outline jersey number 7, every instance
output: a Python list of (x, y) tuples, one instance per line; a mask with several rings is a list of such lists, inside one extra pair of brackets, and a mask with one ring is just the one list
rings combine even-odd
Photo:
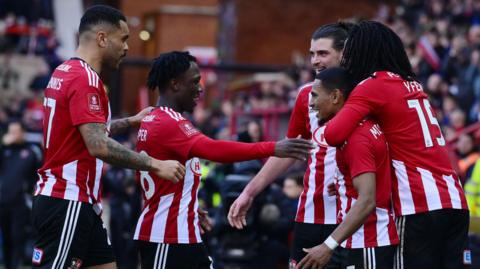
[[(52, 125), (53, 118), (55, 113), (56, 101), (55, 99), (51, 98), (45, 97), (43, 105), (45, 106), (45, 109), (46, 113), (44, 114), (48, 114), (48, 122), (46, 135), (45, 148), (48, 148), (49, 146), (50, 137)], [(47, 113), (47, 108), (50, 108), (49, 113)]]

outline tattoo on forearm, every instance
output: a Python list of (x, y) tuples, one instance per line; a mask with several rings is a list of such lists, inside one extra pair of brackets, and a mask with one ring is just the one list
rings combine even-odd
[(126, 132), (131, 126), (127, 118), (122, 118), (124, 119), (120, 119), (114, 120), (112, 121), (110, 127), (110, 134), (112, 134), (112, 135)]
[(150, 170), (150, 165), (151, 159), (146, 155), (140, 154), (126, 148), (114, 140), (107, 137), (107, 143), (108, 155), (105, 161), (111, 164), (137, 170)]
[(97, 123), (85, 124), (87, 133), (83, 135), (86, 144), (98, 150), (106, 151), (105, 157), (100, 158), (104, 161), (113, 165), (138, 170), (149, 170), (151, 166), (151, 158), (144, 154), (137, 153), (123, 146), (114, 140), (108, 137), (105, 132), (105, 125)]

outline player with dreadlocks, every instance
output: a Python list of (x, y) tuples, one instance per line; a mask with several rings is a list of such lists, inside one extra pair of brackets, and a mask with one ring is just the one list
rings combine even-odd
[(396, 222), (401, 244), (397, 251), (395, 263), (398, 268), (463, 268), (471, 262), (469, 250), (466, 249), (469, 220), (469, 214), (464, 193), (457, 175), (451, 166), (443, 136), (433, 110), (421, 85), (416, 80), (401, 40), (392, 30), (380, 23), (371, 21), (365, 21), (354, 26), (347, 40), (341, 64), (351, 73), (354, 82), (358, 84), (351, 94), (345, 105), (328, 124), (325, 131), (325, 138), (330, 145), (342, 145), (359, 123), (368, 116), (374, 119), (383, 130), (389, 146), (394, 171), (393, 190), (393, 199)]
[(142, 268), (201, 269), (211, 268), (211, 261), (208, 256), (200, 235), (201, 230), (210, 228), (205, 212), (198, 209), (198, 201), (197, 196), (201, 175), (199, 158), (226, 163), (265, 158), (271, 156), (305, 159), (312, 147), (311, 142), (301, 139), (287, 139), (277, 142), (244, 143), (213, 140), (200, 133), (189, 120), (183, 117), (182, 112), (193, 112), (202, 91), (200, 84), (201, 74), (195, 58), (187, 52), (174, 51), (162, 54), (154, 60), (149, 74), (147, 83), (150, 89), (159, 91), (160, 97), (156, 108), (142, 120), (138, 135), (137, 150), (159, 159), (174, 159), (185, 165), (187, 171), (182, 181), (178, 183), (166, 180), (149, 171), (140, 171), (139, 175), (144, 201), (144, 207), (136, 228), (134, 239), (139, 241)]

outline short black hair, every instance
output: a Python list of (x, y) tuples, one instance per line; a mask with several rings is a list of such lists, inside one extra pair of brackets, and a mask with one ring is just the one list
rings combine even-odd
[(404, 47), (403, 43), (397, 34), (396, 34), (388, 27), (379, 22), (373, 21), (362, 21), (353, 27), (346, 42), (341, 62), (341, 66), (347, 69), (352, 76), (354, 83), (357, 84), (370, 76), (376, 71), (389, 71), (399, 75), (405, 80), (411, 81), (416, 79)]
[(346, 69), (339, 67), (331, 67), (333, 68), (328, 68), (316, 74), (315, 79), (320, 80), (323, 87), (329, 91), (332, 91), (336, 89), (340, 90), (344, 96), (346, 100), (353, 89), (354, 89), (355, 85), (353, 82), (352, 78)]
[(175, 78), (183, 74), (190, 68), (191, 62), (196, 62), (196, 58), (187, 51), (170, 51), (172, 52), (163, 53), (153, 60), (147, 81), (147, 87), (152, 90), (158, 87), (160, 92), (163, 92), (170, 81)]
[(324, 25), (315, 30), (315, 31), (312, 35), (312, 40), (316, 40), (322, 38), (329, 38), (333, 40), (333, 44), (332, 45), (335, 50), (340, 51), (344, 48), (344, 45), (349, 33), (352, 28), (354, 24), (352, 23), (344, 22), (340, 21), (340, 22)]
[(109, 24), (118, 28), (120, 27), (120, 21), (126, 21), (126, 17), (122, 13), (122, 12), (112, 7), (105, 5), (95, 5), (88, 8), (83, 15), (80, 22), (79, 29), (79, 35), (89, 30), (94, 26), (104, 23)]

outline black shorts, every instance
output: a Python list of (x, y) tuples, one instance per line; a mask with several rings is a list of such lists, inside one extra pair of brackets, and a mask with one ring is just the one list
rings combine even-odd
[(437, 268), (440, 269), (451, 269), (470, 268), (471, 260), (470, 252), (468, 246), (469, 212), (466, 210), (450, 209), (443, 209), (417, 214), (404, 216), (396, 218), (397, 229), (400, 239), (400, 244), (395, 257), (395, 264), (397, 269)]
[(138, 241), (139, 251), (140, 249), (141, 267), (143, 269), (176, 269), (180, 268), (185, 269), (212, 269), (213, 267), (212, 262), (203, 243), (191, 244), (174, 244), (154, 243), (142, 241)]
[(397, 246), (383, 246), (381, 247), (366, 248), (354, 249), (349, 249), (339, 248), (342, 256), (341, 268), (348, 269), (377, 269), (375, 268), (384, 269), (394, 269), (394, 257)]
[(33, 268), (52, 269), (60, 268), (77, 269), (97, 265), (110, 263), (115, 261), (112, 248), (102, 221), (100, 217), (95, 213), (91, 204), (54, 198), (40, 195), (34, 198), (32, 211), (34, 232), (34, 248), (32, 260)]
[[(307, 253), (303, 251), (303, 248), (310, 248), (322, 244), (331, 234), (335, 229), (338, 225), (300, 223), (296, 222), (294, 227), (293, 236), (293, 243), (291, 251), (290, 258), (289, 267), (293, 268), (305, 257)], [(337, 248), (325, 268), (330, 269), (341, 268), (340, 265), (341, 259), (342, 261), (341, 252)]]

